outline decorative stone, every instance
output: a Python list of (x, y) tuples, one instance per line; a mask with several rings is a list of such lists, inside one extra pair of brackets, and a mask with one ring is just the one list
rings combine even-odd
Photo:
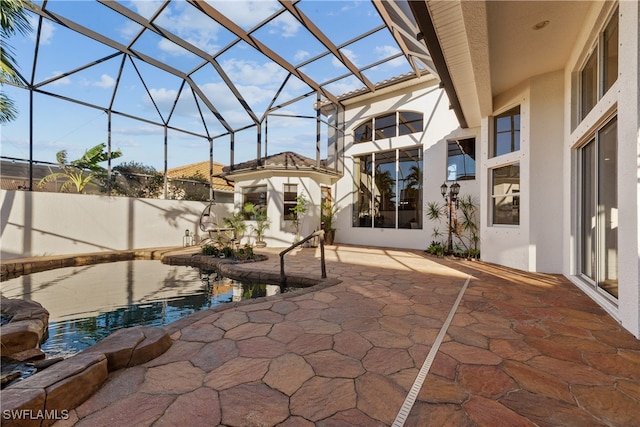
[(205, 375), (204, 371), (194, 366), (187, 361), (181, 361), (148, 369), (145, 375), (145, 379), (140, 388), (141, 392), (153, 394), (167, 393), (178, 394), (193, 391), (201, 386)]
[(128, 365), (130, 367), (145, 363), (159, 356), (167, 351), (172, 345), (173, 341), (164, 329), (155, 327), (143, 327), (142, 329), (145, 339), (136, 345), (132, 352), (131, 358)]
[[(188, 425), (192, 427), (202, 426), (203, 427), (220, 425), (221, 419), (220, 402), (216, 392), (204, 386), (189, 393), (178, 396), (176, 400), (169, 406), (162, 416), (154, 424), (156, 427), (165, 426), (169, 427), (174, 426)], [(188, 414), (188, 422), (185, 421)]]
[[(341, 411), (354, 408), (356, 403), (356, 394), (354, 381), (349, 379), (335, 378), (332, 379), (320, 377), (313, 377), (302, 386), (290, 399), (290, 410), (292, 415), (298, 415), (315, 422)], [(314, 402), (314, 405), (309, 405), (309, 402)]]
[(38, 348), (46, 328), (42, 321), (38, 320), (27, 320), (15, 321), (13, 320), (0, 328), (0, 355), (12, 358), (14, 354), (27, 350)]
[(260, 381), (267, 371), (269, 364), (269, 359), (251, 359), (239, 357), (231, 360), (208, 374), (204, 380), (205, 385), (213, 389), (221, 390), (242, 384)]
[[(2, 391), (2, 398), (0, 403), (2, 418), (2, 427), (23, 427), (40, 426), (40, 420), (36, 420), (20, 419), (17, 415), (15, 418), (12, 414), (19, 414), (23, 411), (29, 411), (33, 413), (44, 410), (44, 406), (46, 398), (45, 390), (43, 388), (21, 389), (10, 387)], [(6, 410), (10, 416), (5, 417)]]
[(307, 355), (306, 359), (313, 368), (316, 375), (327, 377), (355, 378), (364, 373), (365, 371), (360, 360), (344, 355), (332, 350), (326, 350)]
[(314, 376), (314, 372), (310, 365), (306, 362), (304, 358), (300, 356), (292, 354), (286, 354), (275, 359), (270, 363), (267, 374), (263, 378), (264, 382), (271, 387), (276, 389), (290, 396), (296, 391), (309, 379)]
[(6, 374), (3, 374), (0, 378), (0, 384), (4, 387), (6, 383), (7, 384), (13, 381), (21, 376), (21, 373), (17, 371), (16, 371), (11, 372)]
[[(103, 358), (96, 363), (91, 364), (77, 374), (53, 384), (46, 388), (47, 396), (45, 410), (50, 411), (55, 410), (59, 411), (68, 410), (75, 408), (87, 399), (101, 387), (108, 377), (107, 360)], [(81, 361), (74, 361), (79, 363)], [(74, 359), (72, 358), (66, 360)]]
[[(235, 426), (255, 427), (264, 426), (273, 426), (277, 425), (283, 421), (289, 416), (288, 405), (288, 399), (285, 395), (262, 384), (255, 384), (245, 384), (225, 390), (220, 392), (220, 398), (222, 417), (222, 425)], [(318, 405), (322, 405), (321, 401)]]
[(21, 362), (24, 362), (32, 360), (42, 359), (46, 357), (45, 353), (39, 348), (31, 348), (11, 355), (11, 359)]
[(470, 417), (477, 425), (484, 426), (510, 426), (535, 427), (535, 424), (496, 401), (478, 396), (473, 396), (462, 405)]
[(80, 354), (87, 353), (103, 353), (107, 357), (109, 372), (128, 367), (134, 348), (145, 339), (144, 334), (141, 327), (134, 327), (132, 328), (120, 329), (96, 344), (81, 352)]
[[(58, 415), (62, 417), (89, 397), (101, 386), (108, 377), (107, 360), (103, 354), (78, 354), (59, 363), (55, 370), (48, 370), (28, 378), (2, 391), (2, 410), (16, 411), (25, 409), (33, 411), (44, 411), (48, 414), (57, 415), (51, 419), (38, 418), (36, 425), (50, 425)], [(12, 425), (30, 425), (29, 423), (24, 424), (24, 419)], [(10, 420), (9, 426), (16, 420)]]
[(366, 373), (356, 380), (357, 402), (357, 408), (372, 418), (382, 422), (386, 425), (392, 425), (398, 410), (402, 405), (406, 396), (406, 390), (400, 387), (397, 383), (382, 375), (370, 373)]

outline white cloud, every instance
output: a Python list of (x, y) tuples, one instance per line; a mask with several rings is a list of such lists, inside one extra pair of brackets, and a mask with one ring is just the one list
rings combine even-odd
[[(45, 45), (49, 45), (53, 37), (55, 31), (55, 27), (47, 20), (43, 20), (42, 27), (40, 33), (40, 43)], [(31, 25), (34, 30), (29, 33), (29, 38), (34, 41), (37, 35), (37, 30), (38, 20), (35, 16), (31, 16), (28, 18)]]
[[(60, 85), (68, 85), (72, 83), (72, 81), (70, 77), (67, 76), (60, 78), (51, 83), (49, 83), (55, 86)], [(54, 71), (50, 77), (47, 79), (62, 76), (64, 73), (60, 71)]]
[[(206, 15), (184, 1), (174, 1), (169, 4), (155, 21), (159, 25), (169, 31), (186, 40), (190, 43), (208, 52), (213, 52), (216, 47), (216, 42), (221, 26)], [(149, 1), (136, 1), (131, 3), (131, 8), (144, 16), (150, 16), (157, 11), (163, 2)], [(158, 47), (162, 50), (172, 55), (181, 55), (185, 52), (171, 42), (165, 43), (161, 42)], [(129, 38), (138, 27), (137, 25), (132, 27), (126, 27), (121, 29), (122, 35)]]
[[(379, 59), (384, 59), (397, 54), (401, 52), (396, 46), (386, 45), (384, 46), (377, 46), (375, 49)], [(394, 67), (399, 67), (404, 65), (407, 61), (403, 57), (399, 57), (387, 62), (385, 64)]]
[(286, 76), (286, 71), (273, 62), (268, 62), (261, 64), (254, 61), (243, 60), (232, 58), (222, 62), (221, 66), (229, 76), (234, 83), (240, 85), (244, 84), (253, 85), (269, 85), (280, 84)]
[(273, 33), (277, 33), (279, 32), (282, 37), (286, 38), (295, 37), (302, 26), (291, 14), (287, 13), (279, 16), (272, 21), (268, 24), (273, 28), (271, 31)]
[(115, 86), (115, 79), (106, 74), (102, 74), (101, 79), (98, 81), (93, 83), (93, 87), (94, 86), (107, 89)]
[(305, 59), (310, 57), (310, 53), (307, 51), (302, 50), (298, 50), (295, 54), (294, 56), (294, 60), (301, 62), (302, 61)]
[[(358, 55), (353, 51), (349, 49), (343, 48), (344, 49), (340, 49), (340, 52), (350, 60), (353, 64), (357, 66), (358, 64)], [(344, 66), (341, 61), (334, 57), (332, 61), (332, 63), (335, 67), (339, 68)]]
[(274, 0), (251, 0), (247, 1), (231, 0), (222, 1), (219, 0), (215, 1), (206, 1), (239, 26), (246, 29), (253, 27), (264, 19), (277, 11), (280, 7), (278, 2)]

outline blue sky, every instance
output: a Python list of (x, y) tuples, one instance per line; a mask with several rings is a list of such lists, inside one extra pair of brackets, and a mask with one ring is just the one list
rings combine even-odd
[[(158, 123), (166, 119), (176, 103), (168, 125), (202, 135), (222, 135), (225, 129), (201, 101), (199, 106), (205, 117), (205, 125), (199, 117), (198, 106), (191, 91), (184, 91), (177, 98), (182, 80), (140, 60), (123, 62), (120, 55), (74, 73), (67, 73), (115, 54), (114, 49), (45, 19), (42, 26), (34, 82), (44, 91), (64, 97), (71, 97), (102, 108), (113, 102), (113, 110)], [(154, 21), (157, 25), (216, 58), (217, 63), (234, 83), (257, 117), (261, 118), (288, 74), (271, 60), (244, 42), (231, 45), (238, 38), (185, 1), (173, 0)], [(66, 149), (70, 159), (79, 158), (87, 148), (108, 140), (107, 112), (37, 93), (34, 97), (34, 160), (55, 162), (55, 152)], [(224, 119), (236, 130), (253, 122), (213, 66), (194, 54), (149, 30), (133, 43), (132, 49), (190, 75), (200, 91), (211, 100)], [(371, 1), (322, 1), (304, 0), (296, 5), (338, 46), (383, 24)], [(115, 164), (133, 161), (164, 170), (164, 127), (114, 113), (111, 126), (111, 144), (125, 153)], [(46, 4), (49, 10), (124, 45), (130, 45), (142, 27), (109, 8), (91, 0), (51, 0)], [(327, 50), (291, 14), (285, 12), (251, 34), (295, 67)], [(269, 116), (268, 121), (268, 154), (291, 150), (310, 157), (315, 157), (315, 120)], [(2, 127), (0, 137), (2, 156), (29, 159), (29, 92), (6, 84), (3, 89), (17, 104), (20, 118)], [(276, 1), (233, 1), (207, 2), (247, 32), (283, 7)], [(340, 50), (359, 68), (401, 52), (388, 31), (384, 29)], [(205, 138), (168, 130), (168, 168), (208, 160), (209, 144)], [(334, 57), (330, 55), (301, 67), (301, 71), (319, 83), (326, 82), (345, 74), (348, 70)], [(31, 77), (38, 18), (33, 14), (34, 32), (27, 37), (17, 36), (10, 40), (23, 75), (28, 81)], [(373, 83), (411, 71), (408, 62), (401, 57), (364, 71), (364, 75)], [(236, 134), (235, 163), (251, 159), (256, 155), (256, 131), (254, 127)], [(310, 87), (295, 77), (290, 77), (277, 99), (276, 104), (310, 92)], [(163, 2), (135, 0), (117, 2), (145, 18), (151, 17)], [(316, 115), (312, 107), (316, 96), (309, 96), (280, 110), (277, 114)], [(351, 76), (327, 85), (328, 90), (338, 95), (363, 87), (361, 82)], [(229, 164), (229, 136), (214, 139), (214, 161)], [(326, 138), (323, 125), (323, 147)]]

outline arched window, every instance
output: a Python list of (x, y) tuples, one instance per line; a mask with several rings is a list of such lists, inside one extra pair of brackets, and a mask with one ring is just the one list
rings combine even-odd
[(415, 133), (423, 131), (423, 113), (419, 112), (405, 111), (399, 111), (391, 113), (387, 113), (368, 120), (360, 124), (354, 131), (354, 143), (369, 142), (374, 140), (378, 140)]

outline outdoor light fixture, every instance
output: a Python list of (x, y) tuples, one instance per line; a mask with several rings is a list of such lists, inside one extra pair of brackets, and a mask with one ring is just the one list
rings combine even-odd
[(459, 208), (458, 196), (460, 189), (460, 184), (454, 182), (448, 187), (445, 181), (440, 187), (441, 193), (443, 197), (447, 203), (448, 213), (448, 235), (447, 252), (452, 254), (453, 250), (452, 239), (453, 226), (453, 222), (454, 212)]

